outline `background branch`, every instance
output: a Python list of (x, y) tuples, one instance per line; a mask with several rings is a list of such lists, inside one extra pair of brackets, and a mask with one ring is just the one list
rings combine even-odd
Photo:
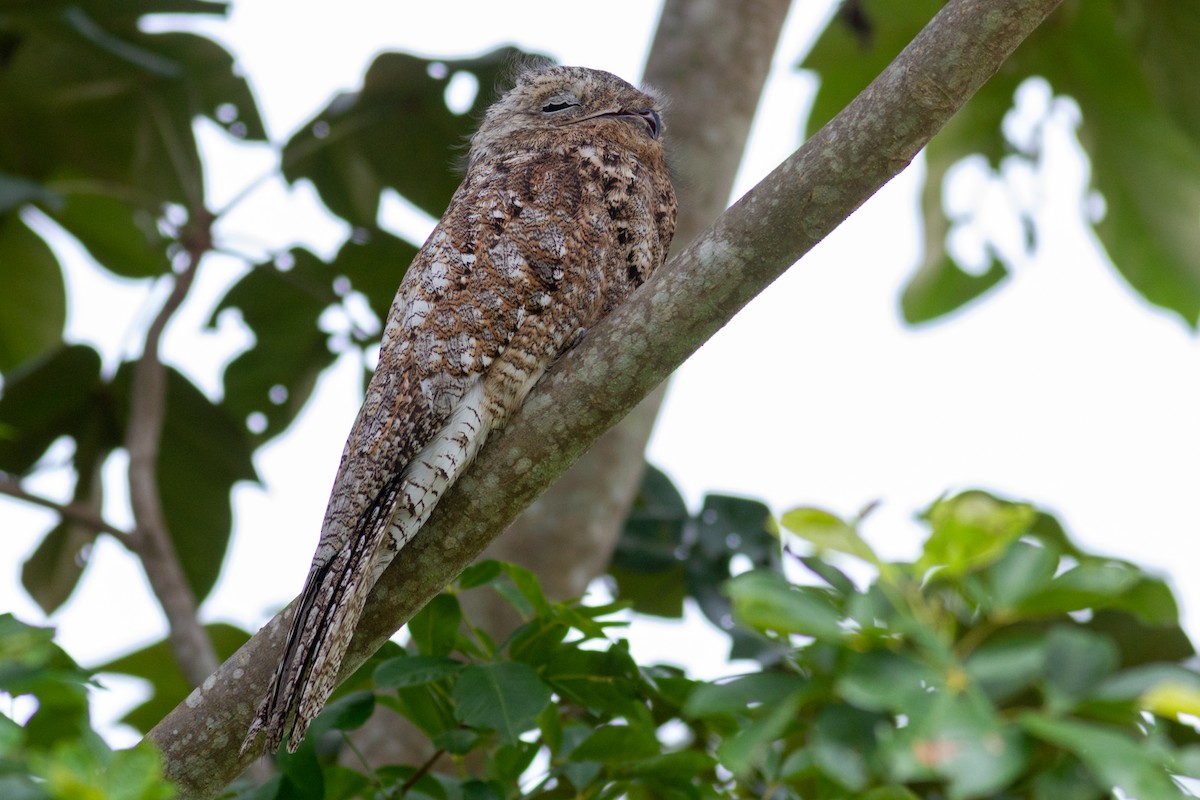
[(136, 539), (134, 535), (109, 523), (93, 513), (74, 504), (64, 504), (31, 492), (23, 488), (19, 479), (5, 472), (0, 472), (0, 494), (4, 494), (53, 511), (65, 520), (80, 524), (95, 531), (112, 535), (132, 550)]
[(217, 668), (219, 661), (209, 638), (199, 622), (196, 601), (184, 574), (169, 534), (162, 506), (156, 471), (166, 408), (166, 368), (159, 357), (159, 346), (165, 327), (186, 297), (194, 279), (202, 253), (206, 251), (204, 236), (188, 244), (187, 263), (176, 276), (172, 290), (147, 331), (143, 352), (135, 366), (132, 381), (130, 414), (125, 442), (129, 455), (128, 475), (130, 499), (137, 535), (133, 542), (149, 581), (167, 619), (172, 650), (185, 677), (192, 686), (198, 686)]
[[(500, 531), (609, 426), (629, 410), (743, 306), (903, 168), (962, 104), (994, 73), (1013, 50), (1058, 4), (1059, 0), (952, 0), (870, 87), (603, 322), (540, 383), (504, 433), (484, 449), (474, 467), (445, 495), (432, 517), (385, 574), (372, 594), (343, 669), (349, 673), (482, 551)], [(288, 609), (274, 619), (148, 735), (164, 752), (167, 772), (189, 797), (209, 797), (220, 791), (248, 762), (237, 757), (238, 744), (273, 668), (287, 629)]]

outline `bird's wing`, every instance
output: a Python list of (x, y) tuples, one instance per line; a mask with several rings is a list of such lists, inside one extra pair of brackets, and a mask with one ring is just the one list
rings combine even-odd
[[(469, 176), (408, 270), (388, 316), (377, 367), (344, 451), (323, 524), (319, 546), (294, 614), (285, 652), (242, 748), (247, 748), (259, 731), (266, 731), (266, 749), (275, 751), (286, 734), (293, 751), (332, 691), (346, 650), (370, 589), (396, 552), (424, 522), (442, 492), (458, 477), (489, 433), (513, 409), (488, 399), (488, 372), (519, 373), (520, 385), (509, 391), (512, 381), (500, 380), (503, 392), (524, 395), (577, 329), (579, 313), (557, 314), (547, 296), (579, 280), (588, 259), (597, 257), (594, 246), (584, 246), (592, 223), (578, 215), (583, 190), (576, 173), (565, 169), (561, 158), (542, 155), (508, 160), (490, 174)], [(530, 328), (551, 324), (538, 345), (549, 355), (518, 359), (508, 350), (526, 348)], [(598, 294), (586, 299), (582, 305), (598, 307)]]

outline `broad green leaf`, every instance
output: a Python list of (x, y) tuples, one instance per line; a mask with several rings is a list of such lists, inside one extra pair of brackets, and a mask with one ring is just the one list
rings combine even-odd
[(51, 798), (110, 798), (114, 800), (168, 800), (176, 795), (175, 788), (163, 778), (160, 757), (151, 744), (143, 743), (126, 750), (113, 751), (104, 746), (75, 741), (61, 745), (50, 754), (35, 760), (39, 772), (45, 776), (45, 789)]
[(634, 681), (638, 676), (638, 666), (627, 652), (614, 645), (603, 651), (566, 648), (558, 650), (539, 672), (543, 678), (563, 699), (573, 702), (595, 713), (629, 718), (636, 713), (641, 700)]
[(258, 444), (284, 431), (309, 399), (320, 373), (333, 362), (334, 356), (327, 343), (328, 335), (317, 325), (322, 313), (340, 301), (334, 290), (334, 271), (304, 248), (294, 248), (286, 255), (292, 265), (286, 272), (269, 263), (257, 265), (232, 286), (215, 310), (208, 324), (215, 325), (217, 316), (230, 309), (237, 309), (255, 338), (254, 346), (234, 358), (225, 369), (223, 376), (224, 395), (222, 405), (232, 419), (244, 424), (253, 413), (261, 414), (264, 425), (254, 431)]
[(732, 601), (735, 618), (752, 627), (787, 634), (801, 634), (823, 639), (838, 640), (843, 638), (840, 615), (821, 591), (810, 587), (791, 586), (781, 575), (762, 571), (753, 571), (737, 576), (725, 584), (725, 589)]
[(862, 708), (878, 711), (889, 710), (899, 713), (911, 712), (913, 703), (934, 688), (944, 688), (946, 682), (937, 671), (904, 653), (881, 650), (848, 656), (846, 665), (836, 683), (838, 693), (847, 701)]
[(375, 707), (375, 695), (369, 691), (357, 691), (333, 700), (327, 704), (310, 728), (309, 733), (315, 738), (329, 730), (339, 730), (344, 731), (357, 729), (363, 725), (373, 712)]
[(1045, 640), (1046, 653), (1045, 672), (1048, 689), (1053, 691), (1054, 695), (1069, 702), (1076, 702), (1088, 696), (1101, 681), (1115, 671), (1118, 664), (1118, 653), (1115, 645), (1107, 638), (1080, 628), (1057, 626), (1050, 630)]
[(707, 754), (693, 750), (685, 750), (676, 752), (666, 753), (635, 761), (624, 765), (621, 772), (657, 782), (667, 782), (673, 789), (680, 784), (689, 784), (698, 779), (702, 781), (706, 780), (706, 775), (717, 765), (717, 760)]
[(124, 199), (97, 192), (63, 192), (63, 202), (50, 215), (82, 244), (96, 262), (114, 274), (126, 277), (154, 277), (169, 271), (170, 265), (167, 252), (168, 241), (159, 230), (155, 213), (128, 203)]
[(589, 760), (617, 764), (632, 760), (647, 758), (660, 754), (660, 746), (653, 730), (631, 725), (607, 725), (596, 729), (590, 736), (570, 752), (569, 757), (574, 760), (581, 761)]
[(21, 576), (22, 585), (47, 616), (62, 606), (76, 587), (90, 558), (91, 546), (97, 535), (94, 529), (77, 523), (61, 522), (50, 530), (23, 565)]
[(416, 246), (384, 230), (376, 228), (356, 228), (354, 232), (341, 247), (329, 266), (332, 273), (349, 279), (352, 289), (363, 294), (377, 317), (382, 321), (386, 319), (400, 283), (417, 252)]
[[(167, 528), (190, 586), (198, 602), (206, 597), (215, 582), (226, 552), (232, 527), (231, 491), (236, 482), (258, 480), (252, 460), (253, 448), (247, 431), (178, 371), (167, 368), (166, 410), (156, 471)], [(112, 383), (121, 401), (120, 420), (128, 419), (133, 364), (126, 362)]]
[(994, 702), (1001, 702), (1028, 688), (1043, 674), (1047, 660), (1046, 641), (1041, 635), (1014, 632), (1001, 634), (986, 641), (971, 653), (965, 665), (968, 674)]
[(522, 663), (504, 662), (494, 664), (472, 665), (463, 669), (452, 692), (456, 705), (455, 714), (459, 721), (470, 726), (494, 729), (505, 743), (516, 743), (520, 734), (533, 727), (538, 716), (550, 701), (551, 689), (531, 668)]
[(1111, 700), (1136, 701), (1144, 698), (1160, 687), (1174, 687), (1191, 692), (1200, 692), (1200, 673), (1184, 665), (1166, 662), (1148, 664), (1123, 670), (1105, 679), (1095, 690), (1094, 696), (1101, 699)]
[(781, 517), (781, 524), (787, 530), (817, 546), (819, 551), (828, 549), (852, 555), (874, 564), (880, 563), (878, 557), (853, 526), (827, 511), (810, 507), (800, 507), (787, 512)]
[[(0, 469), (16, 474), (22, 474), (30, 470), (51, 444), (62, 435), (82, 439), (91, 425), (100, 428), (115, 426), (115, 416), (100, 379), (100, 356), (86, 345), (69, 345), (46, 353), (7, 376), (0, 399)], [(114, 444), (120, 438), (113, 436)]]
[(977, 694), (940, 691), (930, 696), (927, 708), (905, 728), (899, 730), (886, 747), (894, 777), (905, 781), (924, 780), (931, 775), (946, 780), (949, 798), (992, 797), (1020, 775), (1029, 757), (1029, 747), (1020, 731), (1010, 724), (1002, 721), (992, 706)]
[(452, 595), (443, 593), (436, 596), (410, 620), (407, 626), (413, 641), (422, 655), (429, 656), (446, 656), (454, 650), (462, 620), (462, 613), (458, 600)]
[(1066, 719), (1055, 719), (1030, 711), (1019, 718), (1021, 726), (1033, 736), (1070, 751), (1084, 763), (1097, 782), (1111, 789), (1119, 788), (1128, 795), (1143, 800), (1176, 800), (1185, 796), (1168, 777), (1167, 769), (1158, 752), (1145, 746), (1126, 732), (1109, 727)]
[[(170, 711), (188, 696), (192, 689), (183, 675), (166, 638), (140, 649), (99, 665), (94, 669), (98, 673), (119, 673), (143, 679), (151, 684), (151, 694), (149, 698), (126, 713), (120, 721), (143, 733), (148, 731)], [(249, 638), (248, 633), (232, 625), (217, 623), (204, 626), (219, 659), (223, 660), (233, 655)]]
[[(919, 322), (951, 311), (993, 287), (1006, 272), (995, 259), (986, 273), (976, 276), (961, 269), (947, 253), (944, 239), (952, 226), (941, 206), (943, 180), (950, 167), (969, 155), (980, 152), (994, 166), (1006, 149), (1021, 148), (1032, 162), (1044, 157), (1025, 142), (1008, 143), (1000, 126), (1020, 82), (1035, 76), (1048, 80), (1054, 92), (1075, 98), (1083, 112), (1079, 138), (1090, 158), (1094, 185), (1105, 197), (1106, 213), (1095, 229), (1118, 270), (1147, 299), (1179, 313), (1189, 325), (1195, 325), (1200, 306), (1200, 228), (1194, 223), (1200, 208), (1200, 91), (1187, 70), (1200, 53), (1200, 6), (1166, 0), (1133, 3), (1120, 0), (1069, 0), (1019, 47), (996, 76), (992, 77), (926, 147), (926, 184), (922, 201), (927, 241), (925, 259), (904, 294), (902, 305), (907, 319)], [(820, 72), (821, 84), (808, 125), (810, 131), (826, 121), (872, 80), (942, 5), (936, 0), (898, 4), (875, 0), (863, 0), (849, 7), (822, 35), (803, 65)], [(1028, 221), (1029, 209), (1013, 209)]]
[(817, 716), (808, 744), (814, 764), (831, 780), (852, 793), (859, 793), (867, 786), (871, 778), (867, 760), (874, 754), (875, 732), (881, 721), (880, 715), (843, 705), (827, 705)]
[(503, 745), (495, 749), (487, 763), (486, 773), (489, 780), (508, 786), (519, 786), (520, 778), (539, 751), (539, 743), (519, 742), (515, 744)]
[(66, 316), (65, 286), (58, 262), (44, 241), (27, 227), (16, 213), (0, 214), (0, 285), (5, 289), (0, 295), (0, 373), (6, 373), (38, 356), (49, 352), (60, 343)]
[[(64, 517), (46, 536), (22, 566), (21, 584), (48, 616), (65, 602), (73, 591), (90, 559), (92, 545), (99, 533), (93, 527)], [(102, 517), (104, 488), (101, 472), (108, 455), (115, 446), (115, 424), (110, 428), (103, 414), (95, 414), (76, 435), (76, 448), (73, 460), (77, 478), (71, 502), (79, 509), (86, 509), (98, 519)]]
[[(390, 187), (431, 215), (439, 217), (461, 177), (453, 165), (453, 148), (472, 132), (477, 112), (491, 102), (490, 87), (496, 86), (504, 66), (512, 61), (515, 51), (508, 47), (474, 59), (434, 61), (394, 52), (380, 54), (369, 67), (359, 91), (341, 94), (290, 139), (283, 150), (283, 173), (292, 182), (305, 178), (310, 179), (331, 211), (356, 226), (371, 230), (376, 224), (381, 191)], [(463, 71), (477, 79), (480, 90), (466, 114), (455, 114), (446, 106), (444, 95), (449, 79)]]
[(236, 137), (262, 139), (264, 133), (254, 100), (244, 79), (235, 73), (231, 56), (213, 40), (186, 32), (146, 33), (139, 28), (142, 13), (223, 12), (225, 5), (176, 2), (118, 5), (94, 2), (44, 4), (45, 14), (28, 13), (5, 15), (0, 28), (8, 44), (0, 75), (0, 129), (7, 131), (0, 143), (0, 169), (39, 182), (58, 174), (84, 175), (125, 190), (140, 208), (157, 213), (161, 202), (174, 202), (194, 211), (204, 206), (203, 176), (192, 128), (193, 117), (204, 115)]
[(983, 576), (986, 590), (978, 599), (981, 604), (995, 612), (1007, 612), (1019, 605), (1021, 601), (1033, 594), (1047, 588), (1053, 579), (1059, 563), (1059, 554), (1049, 548), (1018, 541), (1012, 543), (998, 560), (987, 569)]
[(923, 516), (930, 523), (932, 530), (917, 566), (919, 572), (938, 566), (951, 575), (959, 575), (985, 566), (997, 560), (1013, 542), (1028, 531), (1037, 516), (1031, 505), (1005, 501), (981, 491), (970, 491), (935, 503)]
[(756, 708), (764, 707), (768, 708), (785, 697), (795, 694), (807, 685), (808, 681), (797, 674), (764, 672), (744, 676), (722, 683), (705, 683), (698, 685), (689, 695), (683, 710), (686, 715), (701, 718), (724, 715), (753, 713)]
[(781, 737), (788, 728), (796, 723), (796, 715), (807, 699), (806, 693), (802, 690), (784, 698), (769, 708), (765, 714), (723, 741), (718, 748), (717, 754), (721, 764), (735, 774), (744, 774), (762, 763), (770, 751), (772, 743)]
[(1200, 716), (1200, 690), (1193, 681), (1191, 685), (1172, 682), (1159, 683), (1146, 692), (1141, 699), (1141, 704), (1145, 709), (1161, 716), (1172, 717), (1181, 714)]
[(633, 602), (633, 608), (641, 613), (672, 618), (682, 617), (684, 599), (688, 592), (686, 567), (683, 559), (685, 532), (690, 519), (690, 514), (678, 490), (667, 475), (652, 465), (647, 463), (640, 487), (626, 519), (608, 570), (617, 582), (618, 596)]
[(393, 658), (379, 665), (374, 672), (374, 683), (379, 688), (395, 688), (422, 685), (450, 677), (458, 673), (464, 666), (461, 662), (448, 658), (436, 656), (417, 655)]

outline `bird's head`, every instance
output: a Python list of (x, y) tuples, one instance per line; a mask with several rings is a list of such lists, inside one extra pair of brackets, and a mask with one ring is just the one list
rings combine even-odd
[(525, 72), (518, 77), (515, 85), (488, 109), (480, 126), (471, 141), (471, 160), (506, 149), (515, 139), (541, 139), (544, 135), (562, 132), (594, 134), (617, 140), (636, 152), (662, 154), (662, 100), (652, 94), (639, 89), (609, 72), (581, 67), (551, 66)]

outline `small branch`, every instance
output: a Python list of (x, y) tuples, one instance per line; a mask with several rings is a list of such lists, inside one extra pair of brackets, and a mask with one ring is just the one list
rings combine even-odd
[[(390, 565), (371, 594), (342, 669), (347, 676), (460, 571), (606, 428), (614, 423), (737, 312), (912, 160), (926, 143), (1061, 1), (1057, 0), (951, 0), (898, 58), (852, 103), (598, 325), (537, 386), (501, 436), (484, 448), (472, 466), (443, 497), (429, 520)], [(220, 668), (213, 680), (178, 706), (147, 735), (162, 751), (167, 773), (186, 798), (216, 796), (254, 756), (238, 753), (239, 744), (274, 669), (288, 631), (289, 608), (272, 620)]]
[[(186, 266), (176, 275), (173, 289), (147, 331), (143, 352), (134, 369), (131, 393), (131, 406), (125, 444), (129, 454), (128, 476), (130, 499), (138, 536), (136, 549), (153, 590), (168, 620), (170, 646), (190, 685), (199, 686), (220, 664), (211, 642), (199, 622), (197, 604), (185, 576), (168, 532), (157, 479), (157, 466), (162, 429), (165, 420), (167, 371), (158, 354), (161, 338), (166, 326), (185, 298), (193, 282), (200, 259), (208, 244), (206, 235), (198, 233), (192, 242), (185, 242), (188, 252)], [(198, 220), (199, 225), (207, 230), (208, 220)]]
[(73, 504), (64, 504), (33, 493), (23, 488), (18, 478), (0, 470), (0, 493), (22, 500), (28, 503), (52, 510), (65, 520), (80, 524), (95, 531), (108, 534), (114, 537), (131, 550), (135, 549), (136, 536), (132, 533), (118, 528), (92, 513)]

